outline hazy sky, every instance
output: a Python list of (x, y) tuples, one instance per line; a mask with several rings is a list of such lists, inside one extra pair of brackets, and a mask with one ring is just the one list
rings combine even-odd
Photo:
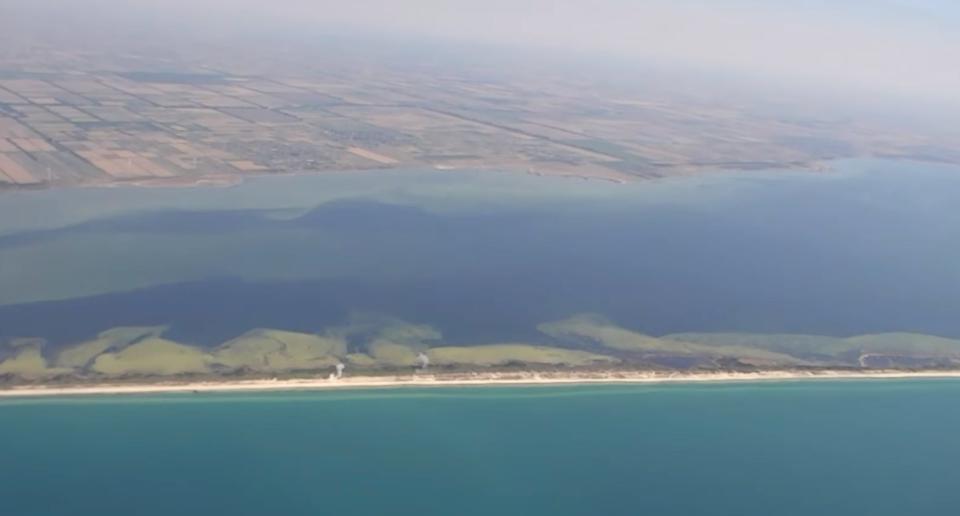
[[(38, 3), (61, 3), (88, 6), (91, 13), (134, 9), (139, 17), (159, 23), (204, 19), (213, 23), (242, 26), (254, 23), (273, 28), (335, 27), (383, 33), (580, 50), (585, 52), (743, 72), (838, 90), (859, 90), (868, 95), (886, 93), (928, 103), (960, 106), (960, 0), (337, 0), (42, 0)], [(0, 0), (1, 6), (27, 0)]]

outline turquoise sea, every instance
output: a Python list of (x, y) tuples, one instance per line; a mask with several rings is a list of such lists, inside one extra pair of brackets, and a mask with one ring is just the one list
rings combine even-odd
[(166, 515), (526, 515), (821, 515), (954, 515), (960, 503), (956, 472), (960, 461), (960, 380), (873, 380), (710, 385), (444, 388), (221, 395), (207, 394), (0, 401), (0, 494), (4, 515)]

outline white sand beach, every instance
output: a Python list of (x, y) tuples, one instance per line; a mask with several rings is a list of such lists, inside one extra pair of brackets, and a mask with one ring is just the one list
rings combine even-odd
[(326, 378), (270, 379), (223, 381), (212, 380), (171, 382), (58, 385), (29, 385), (0, 388), (0, 397), (29, 397), (52, 396), (189, 393), (280, 391), (374, 388), (482, 386), (520, 386), (598, 384), (646, 384), (724, 382), (748, 382), (822, 380), (913, 379), (935, 379), (960, 378), (960, 370), (923, 371), (875, 370), (871, 371), (821, 370), (815, 371), (709, 372), (699, 373), (637, 372), (612, 371), (604, 372), (488, 372), (466, 373), (425, 373), (389, 376), (360, 376), (337, 379)]

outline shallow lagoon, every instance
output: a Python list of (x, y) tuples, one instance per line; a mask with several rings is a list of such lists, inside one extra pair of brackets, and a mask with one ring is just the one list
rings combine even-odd
[(4, 194), (0, 213), (0, 336), (43, 336), (56, 345), (87, 339), (111, 327), (169, 325), (169, 339), (212, 346), (258, 326), (316, 333), (373, 318), (398, 319), (435, 328), (447, 343), (548, 342), (536, 325), (586, 312), (602, 314), (620, 325), (655, 335), (696, 331), (791, 332), (841, 336), (888, 331), (911, 331), (960, 338), (960, 217), (958, 168), (924, 164), (859, 161), (835, 164), (835, 172), (728, 173), (625, 185), (504, 173), (420, 171), (263, 178), (230, 188), (88, 189)]

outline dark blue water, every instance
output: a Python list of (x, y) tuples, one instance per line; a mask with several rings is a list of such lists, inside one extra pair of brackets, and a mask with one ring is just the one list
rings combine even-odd
[(960, 381), (861, 381), (746, 385), (448, 389), (242, 395), (192, 395), (0, 402), (0, 441), (3, 445), (0, 491), (4, 515), (240, 515), (395, 514), (444, 515), (725, 515), (917, 516), (954, 514), (960, 502), (955, 469), (960, 460), (960, 411), (956, 410)]
[[(212, 346), (256, 327), (320, 332), (359, 313), (374, 313), (436, 327), (448, 342), (545, 341), (536, 324), (585, 312), (600, 313), (626, 327), (653, 334), (694, 331), (788, 332), (842, 336), (902, 330), (960, 338), (960, 169), (917, 164), (871, 162), (841, 165), (833, 175), (790, 174), (722, 175), (661, 183), (614, 185), (491, 174), (380, 177), (385, 185), (407, 185), (404, 196), (360, 176), (355, 185), (342, 177), (282, 178), (229, 190), (118, 191), (113, 194), (99, 191), (50, 192), (76, 222), (43, 229), (26, 224), (0, 238), (0, 335), (41, 336), (61, 344), (88, 338), (106, 329), (123, 325), (169, 325), (168, 338)], [(27, 212), (55, 198), (15, 197), (17, 213)], [(83, 218), (94, 207), (104, 213)]]

